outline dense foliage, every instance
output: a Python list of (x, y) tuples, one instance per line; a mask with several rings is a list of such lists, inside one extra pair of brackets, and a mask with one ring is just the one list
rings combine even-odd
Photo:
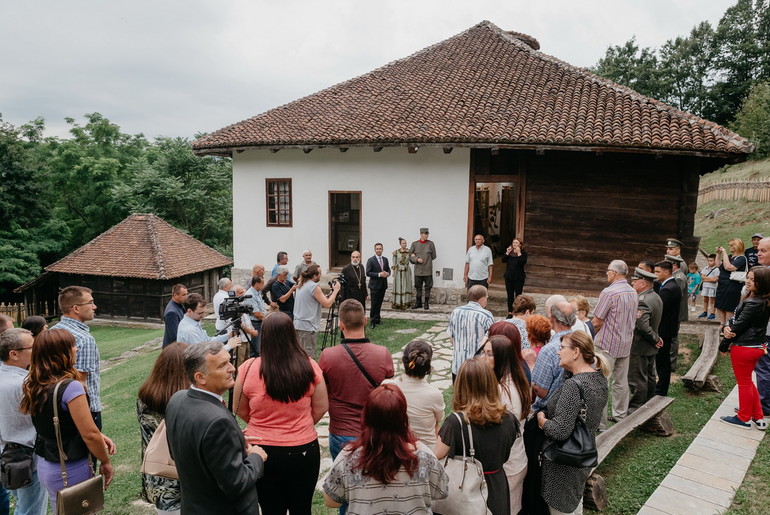
[(0, 119), (0, 296), (36, 277), (44, 267), (94, 238), (132, 213), (139, 212), (152, 213), (226, 254), (231, 255), (232, 216), (231, 185), (231, 163), (229, 159), (194, 156), (187, 138), (160, 138), (150, 142), (142, 135), (129, 135), (98, 113), (85, 115), (84, 125), (69, 118), (71, 138), (43, 137), (45, 126), (41, 118), (17, 128)]
[[(770, 81), (770, 0), (739, 0), (724, 13), (715, 29), (707, 21), (694, 26), (689, 35), (668, 40), (661, 48), (640, 48), (633, 37), (624, 44), (608, 48), (605, 55), (592, 70), (599, 75), (632, 88), (640, 93), (660, 100), (680, 109), (726, 125), (736, 120), (736, 116), (752, 90), (758, 83)], [(740, 134), (752, 140), (759, 147), (761, 142), (756, 139), (755, 124), (748, 129), (746, 123), (736, 123), (734, 127)], [(770, 122), (770, 118), (764, 118), (765, 126)]]

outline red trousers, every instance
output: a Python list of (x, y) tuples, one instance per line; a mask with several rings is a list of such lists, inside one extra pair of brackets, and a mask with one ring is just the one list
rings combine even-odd
[(758, 360), (764, 355), (763, 349), (749, 348), (734, 345), (730, 347), (731, 360), (736, 380), (738, 385), (739, 405), (738, 417), (741, 421), (746, 422), (752, 420), (759, 420), (763, 418), (763, 414), (758, 391), (752, 380), (752, 373)]

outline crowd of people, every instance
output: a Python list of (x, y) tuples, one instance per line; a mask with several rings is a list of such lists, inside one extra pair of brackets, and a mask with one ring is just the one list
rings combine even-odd
[[(716, 284), (716, 309), (724, 313), (721, 351), (730, 353), (739, 390), (739, 405), (734, 416), (721, 417), (725, 423), (745, 429), (766, 429), (765, 417), (770, 410), (770, 365), (766, 351), (770, 311), (770, 238), (757, 238), (754, 267), (738, 239), (729, 241), (730, 254), (721, 246), (708, 262), (719, 274), (684, 266), (679, 240), (668, 239), (665, 256), (656, 262), (644, 260), (631, 270), (621, 259), (608, 263), (606, 283), (592, 311), (585, 297), (550, 296), (540, 316), (535, 300), (515, 285), (508, 318), (497, 320), (487, 308), (491, 264), (481, 285), (478, 263), (467, 263), (468, 302), (452, 311), (446, 328), (452, 345), (453, 412), (446, 417), (443, 393), (428, 382), (434, 349), (421, 339), (410, 342), (402, 351), (403, 373), (397, 377), (389, 350), (368, 339), (366, 310), (353, 289), (336, 282), (327, 296), (319, 289), (320, 269), (308, 251), (289, 280), (286, 253), (279, 253), (273, 277), (266, 281), (264, 266), (256, 265), (246, 286), (222, 279), (212, 302), (219, 307), (235, 294), (249, 309), (235, 320), (218, 319), (219, 334), (210, 336), (201, 325), (207, 301), (181, 284), (174, 286), (164, 315), (165, 331), (162, 350), (137, 395), (136, 410), (143, 453), (161, 423), (165, 425), (169, 451), (176, 463), (179, 480), (142, 474), (142, 497), (161, 513), (236, 513), (309, 513), (320, 470), (321, 451), (315, 424), (329, 414), (329, 450), (334, 462), (322, 485), (325, 503), (344, 512), (440, 513), (435, 504), (448, 495), (447, 460), (469, 452), (481, 465), (488, 493), (486, 504), (491, 513), (582, 513), (582, 495), (591, 467), (567, 465), (544, 458), (542, 449), (568, 438), (581, 422), (593, 436), (636, 410), (655, 395), (667, 395), (677, 354), (679, 325), (692, 309), (693, 284)], [(70, 285), (58, 295), (62, 318), (49, 329), (43, 317), (30, 317), (17, 329), (7, 317), (0, 317), (0, 394), (11, 401), (0, 405), (0, 443), (4, 450), (27, 450), (34, 479), (0, 496), (1, 504), (12, 494), (18, 514), (44, 514), (67, 479), (70, 486), (101, 473), (108, 488), (115, 474), (110, 458), (118, 449), (101, 430), (99, 350), (87, 324), (95, 316), (96, 304), (91, 289)], [(364, 267), (359, 252), (353, 252), (348, 272), (355, 286), (401, 273), (405, 261), (436, 258), (426, 230), (409, 250), (404, 240), (393, 256), (392, 269), (379, 243)], [(341, 343), (318, 351), (314, 337), (321, 327), (321, 311), (337, 301)], [(520, 243), (507, 249), (511, 260), (526, 257)], [(475, 242), (480, 259), (486, 259), (482, 239)], [(410, 303), (402, 294), (395, 303)], [(242, 431), (234, 416), (246, 423)], [(230, 407), (223, 401), (229, 390)]]

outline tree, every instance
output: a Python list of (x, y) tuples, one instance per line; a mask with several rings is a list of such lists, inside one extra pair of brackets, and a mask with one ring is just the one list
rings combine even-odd
[(753, 86), (730, 128), (755, 143), (756, 149), (753, 158), (760, 159), (770, 156), (770, 82), (762, 82)]
[(592, 70), (596, 74), (632, 89), (643, 95), (658, 99), (661, 98), (663, 92), (658, 61), (655, 50), (648, 47), (640, 49), (636, 43), (636, 39), (633, 37), (622, 46), (612, 46), (608, 48), (604, 56)]
[(714, 32), (709, 22), (702, 22), (691, 30), (690, 34), (687, 38), (678, 37), (672, 40), (668, 40), (660, 49), (660, 71), (662, 96), (661, 100), (673, 106), (690, 113), (702, 116), (705, 110), (709, 97), (709, 88), (713, 80), (714, 47), (713, 46)]
[(0, 294), (6, 293), (19, 285), (34, 279), (41, 271), (41, 259), (60, 252), (69, 238), (68, 227), (50, 213), (51, 208), (37, 173), (38, 166), (33, 157), (35, 148), (39, 143), (45, 125), (41, 118), (19, 128), (0, 119)]
[(48, 195), (54, 205), (53, 214), (66, 222), (72, 236), (66, 250), (69, 251), (89, 241), (120, 221), (130, 213), (124, 200), (113, 195), (114, 185), (130, 180), (132, 167), (149, 145), (143, 135), (128, 135), (121, 132), (119, 127), (98, 113), (86, 114), (87, 123), (82, 126), (69, 117), (66, 121), (73, 126), (70, 131), (73, 137), (67, 140), (47, 139), (38, 147), (37, 160), (44, 165), (44, 172)]
[(130, 179), (113, 187), (113, 196), (121, 199), (130, 211), (153, 213), (198, 239), (224, 253), (231, 254), (232, 228), (232, 191), (231, 186), (232, 172), (230, 159), (214, 157), (198, 157), (193, 154), (189, 140), (182, 138), (159, 138), (134, 165)]

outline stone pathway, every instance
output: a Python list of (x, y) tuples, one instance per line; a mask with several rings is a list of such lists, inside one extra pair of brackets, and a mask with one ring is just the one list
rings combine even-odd
[(720, 417), (734, 415), (734, 407), (738, 405), (737, 385), (726, 398), (659, 486), (653, 493), (638, 513), (646, 515), (687, 515), (695, 513), (706, 515), (724, 513), (730, 506), (736, 491), (741, 483), (766, 432), (754, 429), (748, 430), (730, 426), (720, 421)]
[[(382, 312), (382, 318), (393, 318), (423, 320), (442, 320), (419, 336), (416, 330), (405, 329), (396, 332), (407, 333), (414, 331), (415, 335), (414, 339), (419, 339), (427, 342), (432, 345), (434, 353), (432, 361), (433, 372), (429, 377), (429, 382), (443, 392), (451, 386), (451, 371), (452, 349), (446, 329), (447, 328), (446, 315), (434, 313), (388, 312)], [(316, 487), (320, 492), (323, 481), (332, 465), (332, 460), (328, 451), (329, 418), (328, 413), (316, 424), (322, 455), (319, 477)], [(392, 354), (396, 376), (403, 374), (402, 352), (398, 351)]]

